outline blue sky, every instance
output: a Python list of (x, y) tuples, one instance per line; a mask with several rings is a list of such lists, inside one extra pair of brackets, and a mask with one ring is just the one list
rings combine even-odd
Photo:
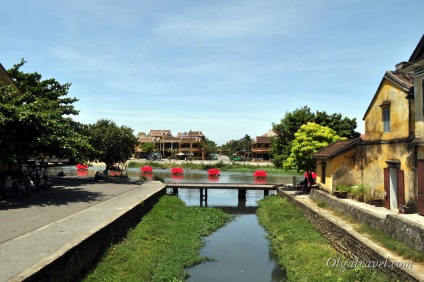
[(45, 79), (54, 78), (63, 83), (72, 83), (68, 96), (79, 98), (75, 106), (81, 112), (75, 119), (84, 123), (93, 123), (103, 118), (131, 127), (135, 133), (155, 129), (171, 129), (174, 135), (182, 131), (201, 130), (207, 137), (220, 145), (248, 134), (253, 138), (265, 133), (287, 113), (307, 105), (314, 111), (324, 111), (358, 119), (358, 131), (364, 132), (363, 116), (385, 72), (394, 69), (397, 63), (408, 60), (424, 32), (424, 1), (327, 0), (292, 1), (280, 0), (217, 0), (213, 1), (107, 0), (21, 0), (17, 1), (2, 1), (0, 12), (0, 62), (7, 70), (24, 58), (27, 62), (22, 70), (26, 72), (39, 72)]

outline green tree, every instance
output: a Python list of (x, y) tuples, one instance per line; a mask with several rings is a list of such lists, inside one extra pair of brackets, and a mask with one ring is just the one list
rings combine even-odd
[(329, 115), (325, 112), (317, 111), (314, 118), (314, 122), (323, 126), (325, 126), (335, 130), (338, 135), (342, 137), (346, 137), (348, 139), (356, 138), (360, 136), (359, 132), (355, 131), (357, 124), (356, 119), (350, 119), (346, 117), (343, 118), (341, 114), (336, 113)]
[(306, 124), (301, 126), (298, 132), (295, 133), (295, 138), (292, 143), (291, 149), (291, 153), (284, 163), (283, 167), (286, 169), (291, 169), (296, 168), (297, 171), (305, 171), (314, 168), (315, 164), (314, 160), (312, 159), (312, 155), (321, 149), (337, 141), (346, 139), (345, 137), (341, 137), (337, 135), (336, 131), (328, 127), (322, 126), (315, 123), (309, 122)]
[(143, 143), (141, 146), (141, 148), (142, 152), (143, 152), (149, 155), (153, 153), (155, 151), (156, 147), (157, 146), (153, 143)]
[(320, 125), (328, 127), (335, 130), (336, 134), (342, 137), (346, 137), (348, 139), (359, 137), (360, 133), (355, 131), (357, 124), (356, 119), (350, 119), (339, 114), (334, 114), (330, 115), (323, 111), (312, 112), (308, 106), (304, 106), (303, 108), (297, 109), (295, 111), (286, 113), (281, 122), (277, 124), (273, 123), (273, 130), (276, 135), (271, 138), (271, 146), (270, 150), (274, 165), (278, 167), (282, 166), (284, 162), (290, 155), (292, 151), (292, 142), (295, 138), (295, 134), (300, 128), (300, 127), (308, 122), (313, 122)]
[(211, 155), (215, 153), (217, 149), (217, 144), (213, 141), (207, 138), (205, 138), (205, 144), (203, 148), (206, 156)]
[(284, 117), (281, 122), (277, 124), (273, 123), (273, 130), (275, 134), (271, 139), (271, 145), (270, 150), (274, 165), (277, 167), (282, 167), (284, 160), (288, 158), (291, 152), (291, 143), (294, 139), (294, 135), (300, 128), (304, 124), (313, 120), (314, 116), (309, 107), (305, 106), (303, 108), (294, 110), (293, 112), (286, 112)]
[(133, 131), (131, 128), (124, 126), (119, 126), (113, 121), (102, 119), (93, 124), (88, 126), (87, 133), (89, 135), (90, 143), (94, 150), (93, 151), (90, 156), (90, 161), (98, 160), (105, 163), (107, 171), (116, 163), (123, 165), (133, 155), (135, 147), (137, 143), (137, 138), (133, 135)]
[(21, 163), (33, 158), (43, 161), (46, 156), (54, 156), (60, 158), (81, 159), (90, 147), (87, 139), (82, 133), (82, 125), (72, 120), (72, 116), (79, 114), (73, 105), (78, 99), (67, 97), (70, 83), (61, 84), (53, 78), (44, 81), (39, 73), (25, 73), (19, 70), (25, 64), (24, 60), (7, 71), (9, 75), (21, 92), (19, 94), (14, 87), (6, 86), (0, 87), (0, 159), (8, 163)]

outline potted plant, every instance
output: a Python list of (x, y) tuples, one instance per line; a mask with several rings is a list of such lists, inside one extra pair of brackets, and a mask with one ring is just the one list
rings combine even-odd
[(348, 194), (351, 189), (351, 187), (347, 185), (337, 185), (335, 189), (335, 193), (336, 197), (341, 198), (347, 198)]
[(364, 184), (360, 184), (360, 185), (353, 187), (350, 194), (359, 201), (362, 202), (366, 201), (365, 200), (365, 195), (369, 194), (368, 193), (368, 190), (366, 186)]

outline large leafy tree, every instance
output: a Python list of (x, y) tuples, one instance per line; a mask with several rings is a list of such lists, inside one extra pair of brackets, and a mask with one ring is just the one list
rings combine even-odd
[(301, 126), (299, 130), (295, 134), (295, 138), (292, 143), (290, 156), (284, 161), (283, 167), (286, 169), (292, 169), (294, 168), (298, 171), (312, 170), (315, 164), (312, 155), (321, 149), (337, 141), (347, 139), (336, 134), (336, 131), (328, 127), (322, 126), (315, 123), (309, 122)]
[(24, 59), (7, 71), (9, 75), (21, 92), (17, 91), (15, 87), (7, 86), (1, 86), (0, 91), (0, 159), (9, 163), (21, 163), (33, 158), (43, 161), (46, 156), (62, 158), (80, 159), (86, 150), (89, 150), (88, 139), (80, 133), (82, 125), (72, 120), (72, 116), (79, 114), (73, 105), (78, 99), (67, 97), (70, 83), (61, 84), (53, 78), (44, 80), (39, 73), (24, 73), (20, 69), (25, 63)]
[(205, 138), (205, 144), (203, 148), (206, 156), (211, 155), (215, 153), (217, 149), (217, 143), (207, 138)]
[(291, 152), (291, 143), (295, 138), (294, 134), (299, 130), (302, 125), (308, 122), (313, 121), (314, 115), (311, 111), (309, 107), (305, 106), (303, 108), (294, 110), (293, 112), (287, 112), (284, 117), (279, 124), (273, 124), (273, 130), (275, 134), (271, 139), (271, 146), (270, 151), (273, 159), (274, 165), (278, 167), (282, 167), (284, 160), (287, 159)]
[(332, 114), (330, 115), (323, 111), (312, 112), (308, 106), (305, 106), (292, 112), (287, 112), (279, 124), (273, 123), (273, 130), (276, 135), (271, 140), (271, 154), (275, 166), (281, 167), (286, 159), (289, 157), (292, 151), (292, 143), (295, 138), (295, 133), (299, 130), (301, 126), (309, 122), (313, 122), (320, 125), (328, 127), (335, 131), (337, 135), (344, 137), (349, 139), (359, 137), (360, 133), (355, 131), (357, 123), (355, 118), (351, 119), (344, 117), (340, 114)]
[(102, 119), (93, 124), (87, 126), (87, 134), (90, 139), (90, 143), (94, 150), (90, 156), (90, 161), (98, 160), (106, 164), (106, 169), (109, 169), (116, 163), (124, 164), (133, 155), (135, 147), (137, 143), (137, 138), (135, 137), (131, 128), (124, 126), (119, 126), (114, 122), (106, 119)]

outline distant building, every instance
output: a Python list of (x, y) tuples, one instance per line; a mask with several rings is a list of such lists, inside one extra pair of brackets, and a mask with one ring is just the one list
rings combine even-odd
[(204, 160), (205, 156), (204, 148), (206, 143), (205, 141), (206, 137), (201, 131), (191, 131), (178, 133), (177, 136), (173, 136), (170, 130), (152, 130), (147, 134), (144, 132), (139, 132), (137, 136), (139, 145), (136, 149), (135, 157), (140, 158), (147, 158), (147, 153), (142, 151), (141, 146), (146, 143), (151, 143), (155, 145), (155, 153), (160, 153), (163, 158), (178, 158), (182, 159), (186, 158), (188, 159), (195, 158)]
[(260, 162), (263, 161), (269, 161), (270, 159), (270, 153), (271, 137), (275, 135), (275, 133), (271, 130), (261, 136), (257, 136), (255, 140), (252, 145), (252, 161)]

